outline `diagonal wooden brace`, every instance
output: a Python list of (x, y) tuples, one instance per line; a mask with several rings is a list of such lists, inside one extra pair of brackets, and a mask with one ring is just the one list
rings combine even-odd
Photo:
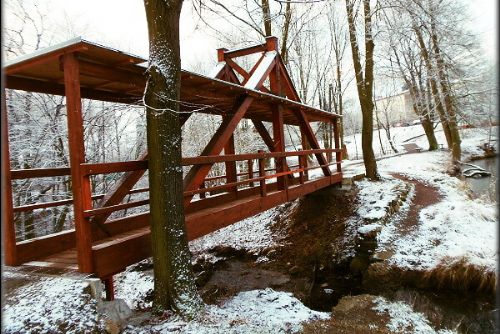
[[(314, 149), (321, 149), (317, 140), (306, 116), (302, 109), (294, 112), (300, 124), (301, 129), (305, 135), (308, 141), (311, 148)], [(323, 167), (321, 167), (325, 176), (331, 176), (331, 171), (327, 165), (327, 161), (322, 153), (316, 153), (315, 155), (319, 164)]]
[[(247, 96), (242, 96), (240, 99), (241, 103), (237, 103), (234, 114), (224, 119), (219, 128), (205, 148), (200, 156), (219, 155), (224, 148), (242, 118), (255, 98)], [(189, 171), (184, 180), (184, 191), (191, 191), (199, 188), (213, 165), (213, 163), (209, 164), (195, 165)], [(191, 195), (184, 198), (184, 204), (185, 208), (188, 206), (193, 196)]]

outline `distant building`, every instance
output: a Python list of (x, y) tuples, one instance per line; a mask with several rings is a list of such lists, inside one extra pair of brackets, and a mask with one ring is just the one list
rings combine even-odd
[(410, 93), (408, 89), (404, 89), (403, 91), (397, 94), (391, 96), (379, 98), (375, 99), (375, 106), (379, 113), (379, 117), (383, 117), (380, 115), (387, 115), (390, 122), (393, 125), (397, 123), (407, 123), (413, 121), (419, 117), (414, 113), (412, 106), (412, 99)]

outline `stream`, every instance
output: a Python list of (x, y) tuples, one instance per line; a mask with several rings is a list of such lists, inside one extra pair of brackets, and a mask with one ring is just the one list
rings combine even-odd
[(472, 161), (472, 163), (482, 168), (491, 173), (491, 177), (486, 177), (478, 178), (470, 177), (465, 179), (475, 196), (480, 197), (485, 197), (492, 201), (496, 201), (498, 195), (497, 174), (497, 158), (493, 157), (492, 158), (488, 158), (476, 160)]

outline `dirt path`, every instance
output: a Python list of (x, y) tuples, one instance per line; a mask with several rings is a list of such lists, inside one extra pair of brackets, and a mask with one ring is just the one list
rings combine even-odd
[(443, 196), (439, 192), (437, 188), (429, 185), (417, 180), (412, 179), (404, 175), (396, 173), (389, 174), (399, 180), (413, 184), (415, 193), (411, 203), (409, 211), (399, 225), (401, 235), (407, 234), (414, 230), (418, 224), (420, 211), (429, 206), (440, 202)]

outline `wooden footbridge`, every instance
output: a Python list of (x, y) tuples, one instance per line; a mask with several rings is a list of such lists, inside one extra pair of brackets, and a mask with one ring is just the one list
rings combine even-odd
[[(9, 161), (8, 113), (13, 108), (3, 91), (2, 118), (2, 200), (3, 250), (5, 264), (11, 266), (19, 265), (69, 269), (95, 275), (106, 283), (108, 293), (112, 294), (112, 276), (130, 265), (150, 256), (150, 234), (148, 212), (110, 219), (112, 213), (147, 205), (149, 200), (125, 201), (125, 196), (136, 193), (147, 194), (148, 188), (133, 188), (148, 168), (147, 151), (138, 160), (102, 163), (88, 163), (86, 159), (82, 110), (82, 99), (141, 105), (146, 79), (146, 60), (78, 38), (4, 64), (5, 88), (47, 94), (65, 96), (67, 113), (69, 165), (60, 167), (12, 170)], [(200, 156), (182, 158), (182, 165), (192, 167), (185, 177), (184, 201), (188, 239), (192, 240), (238, 221), (317, 190), (342, 181), (338, 124), (339, 116), (306, 105), (301, 102), (278, 52), (277, 38), (269, 37), (264, 44), (236, 50), (217, 49), (218, 63), (213, 75), (209, 77), (186, 71), (181, 72), (181, 104), (183, 125), (193, 111), (222, 116), (222, 123)], [(16, 242), (15, 214), (59, 206), (72, 204), (74, 229)], [(12, 182), (37, 178), (53, 178), (62, 176), (70, 177), (72, 198), (51, 202), (47, 201), (26, 205), (14, 206)], [(235, 155), (234, 132), (242, 118), (249, 119), (267, 147), (267, 151), (250, 152)], [(122, 176), (107, 194), (96, 194), (91, 186), (91, 175), (124, 172)], [(321, 149), (311, 125), (312, 121), (328, 123), (333, 131), (335, 148)], [(300, 127), (302, 144), (307, 150), (285, 151), (284, 124)], [(246, 70), (236, 62), (236, 58), (258, 54), (258, 60), (250, 70)], [(209, 178), (208, 173), (216, 162), (225, 164), (226, 175)], [(237, 161), (248, 166), (243, 173), (236, 170)], [(265, 169), (265, 159), (275, 161), (272, 168)], [(264, 122), (272, 123), (272, 133), (268, 132)], [(295, 165), (288, 165), (289, 157), (295, 157)], [(315, 157), (316, 163), (308, 162), (307, 156)], [(321, 171), (313, 177), (312, 168)], [(219, 184), (212, 185), (215, 178)]]

